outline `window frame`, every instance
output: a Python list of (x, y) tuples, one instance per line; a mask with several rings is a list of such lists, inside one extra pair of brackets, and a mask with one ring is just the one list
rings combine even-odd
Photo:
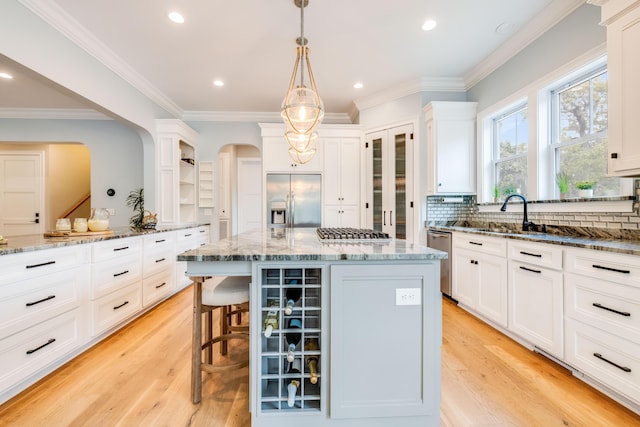
[[(529, 146), (527, 160), (527, 198), (532, 201), (544, 200), (559, 203), (544, 203), (532, 205), (533, 210), (541, 209), (548, 212), (571, 212), (602, 211), (599, 204), (606, 205), (607, 212), (628, 212), (628, 200), (621, 201), (619, 197), (609, 201), (590, 201), (566, 203), (560, 201), (556, 195), (554, 150), (551, 149), (550, 138), (550, 90), (561, 86), (563, 82), (567, 83), (587, 74), (602, 66), (606, 69), (607, 60), (606, 45), (604, 44), (580, 56), (494, 104), (480, 111), (477, 118), (478, 137), (477, 146), (477, 201), (480, 205), (480, 211), (497, 211), (499, 207), (493, 201), (493, 187), (495, 180), (493, 169), (493, 119), (520, 104), (528, 104)], [(629, 179), (629, 195), (633, 195), (633, 180)]]
[[(524, 158), (526, 159), (528, 155), (528, 135), (527, 138), (527, 149), (524, 153), (519, 153), (506, 157), (499, 157), (499, 147), (498, 122), (503, 119), (510, 117), (524, 111), (528, 111), (528, 103), (524, 101), (500, 112), (492, 117), (492, 152), (492, 169), (493, 173), (492, 180), (492, 188), (498, 185), (498, 165)], [(525, 183), (527, 180), (528, 173), (525, 177)]]

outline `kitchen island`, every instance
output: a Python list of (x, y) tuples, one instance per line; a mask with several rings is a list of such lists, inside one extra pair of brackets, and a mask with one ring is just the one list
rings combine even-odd
[[(442, 252), (396, 239), (320, 241), (314, 229), (269, 229), (244, 233), (178, 255), (178, 261), (187, 261), (187, 274), (197, 280), (212, 276), (251, 276), (250, 378), (252, 426), (389, 426), (436, 426), (440, 424), (441, 298), (439, 287), (439, 260), (448, 256)], [(269, 338), (263, 332), (263, 326), (270, 311), (278, 323)], [(286, 360), (292, 332), (294, 337), (293, 364)], [(290, 298), (294, 302), (291, 314), (286, 314), (285, 305)], [(301, 325), (300, 330), (288, 327), (297, 323)], [(314, 363), (317, 359), (317, 369), (309, 369)], [(301, 366), (299, 372), (291, 366)]]

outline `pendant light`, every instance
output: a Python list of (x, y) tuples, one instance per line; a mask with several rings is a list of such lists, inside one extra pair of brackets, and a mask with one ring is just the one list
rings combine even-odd
[(292, 159), (299, 163), (305, 163), (312, 159), (316, 152), (315, 143), (317, 136), (315, 130), (324, 118), (324, 105), (318, 93), (309, 58), (310, 50), (307, 46), (307, 41), (304, 35), (304, 9), (308, 4), (308, 0), (294, 0), (294, 4), (301, 9), (301, 27), (300, 36), (297, 40), (296, 59), (288, 90), (281, 107), (281, 116), (287, 126), (285, 136), (291, 148), (289, 152)]

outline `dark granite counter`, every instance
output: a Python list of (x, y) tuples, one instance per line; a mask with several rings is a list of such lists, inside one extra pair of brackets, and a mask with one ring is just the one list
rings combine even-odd
[(429, 225), (429, 229), (435, 230), (461, 232), (528, 241), (545, 243), (619, 253), (640, 255), (640, 233), (636, 230), (625, 230), (577, 227), (545, 226), (547, 232), (521, 232), (521, 224), (499, 223), (480, 223), (460, 222), (458, 223)]
[(108, 235), (98, 234), (95, 236), (88, 236), (74, 237), (73, 235), (66, 237), (45, 237), (39, 234), (33, 235), (12, 236), (5, 239), (9, 244), (0, 245), (0, 255), (6, 255), (69, 246), (83, 244), (88, 244), (100, 241), (146, 235), (196, 227), (203, 225), (209, 225), (208, 223), (198, 224), (194, 223), (171, 226), (163, 226), (153, 230), (148, 230), (134, 229), (130, 227), (121, 227), (113, 228), (113, 234)]
[(321, 242), (318, 238), (314, 229), (301, 228), (299, 229), (274, 229), (250, 231), (188, 251), (178, 255), (178, 261), (202, 262), (213, 261), (341, 261), (345, 260), (354, 261), (373, 260), (377, 261), (388, 260), (439, 260), (447, 257), (446, 253), (420, 245), (410, 244), (403, 240), (390, 239), (386, 240), (377, 240), (341, 241)]

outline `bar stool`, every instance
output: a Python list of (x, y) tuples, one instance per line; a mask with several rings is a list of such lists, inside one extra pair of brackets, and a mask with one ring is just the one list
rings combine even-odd
[[(242, 313), (248, 312), (251, 277), (243, 276), (214, 277), (210, 278), (198, 276), (191, 278), (194, 283), (194, 297), (192, 347), (191, 396), (193, 404), (201, 402), (202, 388), (202, 371), (213, 373), (248, 366), (248, 360), (235, 363), (229, 363), (218, 366), (213, 366), (213, 344), (220, 342), (220, 351), (224, 356), (227, 352), (227, 340), (232, 339), (248, 339), (249, 326), (240, 326)], [(213, 313), (215, 309), (220, 309), (220, 335), (213, 337)], [(205, 339), (203, 343), (202, 330), (202, 317), (205, 313)], [(202, 350), (205, 351), (206, 363), (202, 361)], [(238, 320), (234, 326), (233, 322), (234, 316)]]

